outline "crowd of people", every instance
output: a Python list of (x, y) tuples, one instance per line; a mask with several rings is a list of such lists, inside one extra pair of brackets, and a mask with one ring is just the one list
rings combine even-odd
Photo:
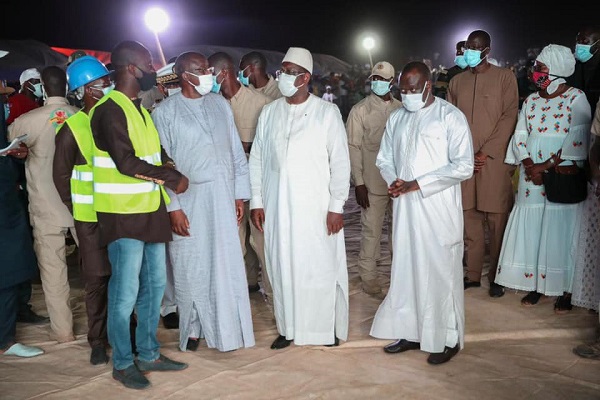
[[(361, 210), (361, 236), (358, 269), (363, 291), (381, 300), (370, 331), (372, 337), (394, 340), (382, 349), (388, 354), (422, 349), (432, 365), (447, 363), (464, 347), (465, 325), (464, 291), (477, 289), (486, 275), (491, 299), (503, 296), (507, 288), (527, 291), (520, 304), (534, 307), (542, 296), (555, 296), (555, 313), (568, 313), (574, 305), (599, 311), (600, 303), (600, 261), (597, 244), (600, 224), (600, 122), (600, 27), (586, 27), (578, 33), (574, 50), (550, 43), (538, 53), (527, 77), (536, 90), (521, 99), (516, 73), (491, 61), (492, 37), (478, 29), (456, 45), (456, 66), (440, 75), (423, 61), (410, 61), (399, 72), (385, 59), (375, 63), (368, 77), (369, 91), (360, 99), (351, 97), (360, 91), (345, 75), (315, 79), (311, 51), (301, 47), (289, 47), (274, 77), (267, 72), (265, 55), (253, 50), (237, 61), (223, 51), (208, 55), (185, 51), (156, 72), (149, 50), (137, 41), (122, 41), (112, 49), (110, 69), (92, 56), (78, 52), (66, 65), (27, 69), (21, 74), (19, 94), (2, 85), (0, 95), (6, 104), (0, 123), (2, 148), (15, 141), (0, 157), (1, 234), (0, 355), (26, 357), (42, 355), (44, 350), (17, 342), (16, 322), (50, 323), (53, 339), (61, 343), (75, 341), (66, 258), (66, 237), (77, 242), (84, 285), (91, 365), (103, 365), (112, 360), (114, 378), (130, 389), (150, 387), (145, 372), (184, 370), (188, 365), (163, 356), (156, 334), (161, 318), (166, 329), (179, 329), (179, 350), (196, 352), (203, 338), (207, 346), (223, 352), (255, 346), (249, 293), (260, 291), (272, 312), (278, 335), (270, 345), (275, 351), (293, 344), (335, 346), (348, 339), (349, 301), (343, 210), (352, 186)], [(587, 198), (564, 204), (548, 200), (545, 183), (550, 171), (567, 175), (587, 173)], [(391, 244), (392, 264), (389, 291), (383, 288), (376, 270), (385, 219)], [(49, 319), (35, 314), (28, 305), (32, 280), (39, 268)], [(600, 358), (600, 341), (574, 348), (581, 357)], [(487, 254), (490, 268), (483, 272)]]

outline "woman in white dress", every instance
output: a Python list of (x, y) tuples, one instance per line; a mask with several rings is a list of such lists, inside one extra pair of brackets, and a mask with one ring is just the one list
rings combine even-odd
[(520, 165), (519, 182), (516, 203), (511, 213), (504, 236), (495, 282), (503, 286), (529, 292), (520, 302), (525, 306), (535, 305), (542, 295), (558, 296), (554, 306), (555, 313), (564, 313), (572, 309), (571, 300), (575, 255), (572, 250), (578, 236), (582, 208), (581, 203), (569, 204), (552, 203), (547, 200), (542, 178), (545, 171), (557, 165), (582, 167), (587, 157), (591, 119), (590, 106), (583, 91), (567, 86), (564, 80), (574, 72), (575, 59), (570, 49), (564, 46), (550, 44), (544, 48), (536, 60), (531, 76), (540, 90), (530, 95), (523, 104), (515, 132), (509, 145), (505, 163)]

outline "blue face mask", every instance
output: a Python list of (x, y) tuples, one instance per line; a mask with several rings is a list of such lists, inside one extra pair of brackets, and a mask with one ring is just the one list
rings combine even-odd
[(575, 49), (575, 53), (574, 55), (576, 59), (577, 60), (584, 63), (588, 61), (592, 58), (595, 53), (591, 53), (591, 47), (597, 43), (599, 42), (597, 41), (590, 45), (580, 44), (576, 44)]
[(222, 81), (219, 84), (217, 80), (218, 76), (221, 72), (220, 71), (217, 75), (213, 75), (213, 86), (211, 90), (213, 93), (217, 93), (218, 94), (220, 92)]
[(386, 81), (377, 80), (373, 80), (371, 83), (371, 89), (376, 95), (381, 96), (385, 96), (390, 90), (390, 82)]
[(9, 117), (10, 113), (10, 109), (8, 104), (6, 103), (2, 106), (4, 106), (4, 113), (5, 119), (6, 121)]
[(465, 69), (468, 65), (465, 59), (464, 55), (457, 55), (454, 60), (455, 64), (461, 68), (461, 69)]
[(238, 72), (238, 78), (239, 82), (245, 86), (249, 86), (250, 82), (249, 81), (249, 75), (248, 77), (244, 76), (244, 71), (249, 67), (247, 67), (242, 70)]
[(479, 50), (467, 49), (464, 52), (464, 57), (465, 61), (468, 66), (473, 68), (480, 64), (482, 60), (481, 55), (482, 51)]

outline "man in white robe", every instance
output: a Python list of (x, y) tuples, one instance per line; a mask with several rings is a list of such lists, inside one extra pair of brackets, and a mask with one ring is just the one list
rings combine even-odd
[(431, 353), (428, 359), (429, 364), (440, 364), (448, 361), (464, 346), (464, 295), (462, 265), (463, 247), (463, 219), (460, 182), (472, 176), (474, 156), (468, 123), (464, 115), (459, 109), (442, 99), (433, 96), (430, 70), (423, 62), (411, 62), (405, 66), (400, 79), (400, 87), (403, 107), (393, 112), (389, 117), (376, 163), (389, 187), (389, 192), (393, 199), (393, 253), (391, 284), (388, 294), (376, 313), (370, 334), (377, 338), (400, 339), (383, 348), (388, 354), (418, 349)]
[(179, 311), (180, 347), (181, 351), (198, 349), (199, 338), (205, 337), (208, 347), (224, 351), (254, 346), (255, 342), (245, 270), (241, 247), (237, 232), (244, 208), (243, 201), (250, 198), (248, 163), (237, 132), (230, 106), (222, 96), (210, 92), (213, 80), (207, 59), (201, 54), (190, 52), (181, 54), (177, 59), (173, 68), (179, 77), (182, 91), (163, 100), (152, 113), (164, 149), (172, 157), (177, 169), (190, 178), (189, 188), (184, 194), (176, 195), (170, 191), (171, 202), (168, 207), (174, 238), (168, 245), (168, 255), (173, 268), (176, 303)]
[(284, 58), (278, 85), (284, 96), (264, 106), (260, 115), (250, 157), (250, 168), (252, 195), (250, 207), (252, 223), (265, 234), (266, 266), (273, 290), (274, 310), (279, 337), (272, 343), (272, 350), (287, 347), (293, 340), (296, 345), (338, 345), (339, 339), (346, 340), (348, 328), (348, 281), (343, 226), (343, 208), (349, 192), (350, 166), (346, 134), (343, 121), (337, 106), (309, 93), (308, 86), (312, 72), (312, 56), (307, 49), (291, 47)]

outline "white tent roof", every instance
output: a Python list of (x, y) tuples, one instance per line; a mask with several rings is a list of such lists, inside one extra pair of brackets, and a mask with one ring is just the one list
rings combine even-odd
[[(233, 47), (214, 45), (194, 45), (192, 46), (176, 46), (165, 50), (165, 57), (167, 60), (184, 52), (191, 51), (198, 52), (208, 57), (217, 52), (224, 52), (230, 55), (233, 59), (235, 63), (239, 63), (241, 57), (251, 51), (258, 51), (264, 54), (268, 62), (268, 66), (267, 70), (272, 73), (281, 68), (281, 62), (285, 53), (277, 51), (257, 49), (241, 47)], [(340, 73), (349, 73), (352, 67), (349, 63), (330, 55), (313, 53), (313, 75), (327, 75), (331, 72)]]

